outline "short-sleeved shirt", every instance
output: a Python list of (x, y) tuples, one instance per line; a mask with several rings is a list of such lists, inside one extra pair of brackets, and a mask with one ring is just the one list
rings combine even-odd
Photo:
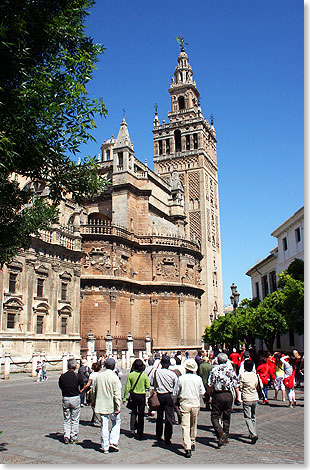
[(226, 363), (225, 364), (215, 365), (209, 374), (208, 381), (208, 386), (213, 387), (213, 391), (231, 391), (235, 388), (239, 387), (240, 384), (238, 379), (233, 368)]

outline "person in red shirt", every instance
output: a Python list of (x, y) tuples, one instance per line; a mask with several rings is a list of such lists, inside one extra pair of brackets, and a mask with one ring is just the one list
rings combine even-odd
[(234, 366), (235, 371), (238, 376), (240, 361), (240, 356), (237, 352), (235, 348), (233, 348), (233, 352), (230, 354), (229, 358), (232, 363)]
[(271, 376), (275, 381), (275, 376), (274, 372), (271, 371), (267, 363), (267, 359), (265, 358), (261, 358), (260, 363), (260, 364), (257, 368), (257, 372), (259, 375), (263, 385), (263, 391), (265, 398), (263, 403), (268, 404), (268, 385), (270, 377)]
[(269, 353), (269, 354), (267, 358), (267, 363), (270, 370), (270, 374), (272, 377), (275, 373), (275, 359), (273, 355)]

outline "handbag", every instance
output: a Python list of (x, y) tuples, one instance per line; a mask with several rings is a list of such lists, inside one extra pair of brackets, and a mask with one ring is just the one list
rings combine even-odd
[(263, 400), (265, 399), (265, 395), (264, 394), (261, 386), (261, 382), (260, 378), (258, 374), (256, 374), (258, 379), (257, 390), (259, 398), (259, 399)]
[(160, 404), (156, 391), (155, 392), (156, 386), (156, 371), (155, 369), (154, 376), (154, 391), (152, 395), (148, 398), (148, 406), (151, 412), (152, 411), (158, 411), (160, 407)]
[(138, 382), (142, 373), (143, 372), (141, 372), (138, 377), (134, 385), (130, 391), (129, 392), (129, 396), (126, 407), (131, 410), (133, 409), (133, 397), (132, 393)]
[(283, 383), (286, 388), (288, 389), (292, 389), (294, 387), (294, 383), (295, 369), (292, 374), (292, 375), (289, 376), (284, 379), (283, 378)]

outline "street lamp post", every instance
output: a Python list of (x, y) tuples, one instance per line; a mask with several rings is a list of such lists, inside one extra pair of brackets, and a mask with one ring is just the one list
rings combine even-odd
[[(240, 295), (237, 291), (237, 287), (233, 282), (231, 286), (232, 295), (230, 297), (231, 303), (233, 306), (233, 308), (235, 315), (236, 318), (237, 314), (236, 310), (238, 306)], [(236, 346), (237, 350), (239, 349), (238, 346), (238, 342), (236, 337)]]

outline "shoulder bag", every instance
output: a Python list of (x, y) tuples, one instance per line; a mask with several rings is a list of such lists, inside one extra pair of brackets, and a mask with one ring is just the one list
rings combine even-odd
[(292, 389), (294, 387), (294, 383), (295, 371), (294, 369), (292, 375), (289, 376), (283, 379), (283, 383), (286, 389)]
[(143, 372), (141, 372), (138, 377), (134, 385), (129, 392), (129, 396), (126, 407), (131, 410), (133, 409), (133, 397), (132, 393), (138, 382), (142, 373)]
[(152, 411), (158, 411), (160, 407), (160, 403), (157, 395), (156, 388), (156, 371), (155, 369), (154, 376), (154, 391), (152, 395), (148, 398), (148, 406), (151, 412)]

